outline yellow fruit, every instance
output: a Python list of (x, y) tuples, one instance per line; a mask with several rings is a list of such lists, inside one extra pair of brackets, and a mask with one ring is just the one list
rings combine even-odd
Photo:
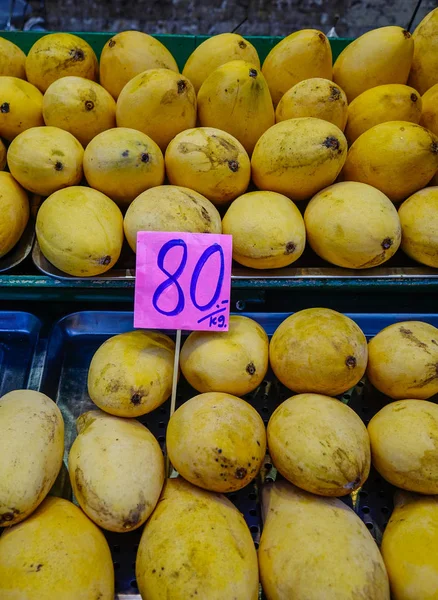
[(263, 64), (262, 71), (268, 83), (274, 105), (276, 106), (284, 94), (299, 82), (311, 78), (317, 78), (332, 79), (332, 54), (330, 44), (326, 36), (320, 31), (313, 29), (306, 29), (293, 33), (282, 40), (270, 51)]
[(258, 269), (270, 269), (283, 267), (289, 265), (298, 259), (304, 250), (306, 237), (303, 219), (299, 210), (289, 198), (278, 193), (266, 191), (255, 191), (243, 195), (236, 199), (225, 214), (222, 225), (224, 234), (229, 234), (233, 236), (233, 259), (245, 266)]
[(126, 207), (142, 192), (149, 188), (161, 185), (164, 180), (165, 173), (163, 156), (159, 147), (152, 139), (142, 132), (133, 129), (117, 127), (103, 132), (95, 137), (88, 145), (85, 151), (83, 165), (85, 176), (89, 185), (107, 195), (122, 207)]
[(367, 363), (367, 344), (364, 334), (354, 321), (342, 314), (332, 310), (323, 308), (312, 308), (299, 311), (282, 322), (273, 335), (270, 345), (270, 361), (272, 369), (279, 380), (290, 389), (298, 393), (314, 392), (332, 396), (341, 394), (358, 383), (364, 374)]
[(176, 600), (187, 600), (198, 597), (203, 600), (257, 600), (259, 588), (257, 556), (251, 535), (243, 517), (228, 499), (221, 495), (210, 493), (191, 485), (180, 478), (168, 480), (156, 510), (145, 526), (137, 554), (136, 576), (142, 600), (160, 600), (167, 597)]
[(111, 337), (95, 353), (91, 362), (88, 377), (88, 390), (91, 400), (100, 408), (108, 413), (122, 417), (136, 417), (150, 412), (165, 402), (171, 395), (175, 346), (173, 341), (166, 335), (151, 331), (137, 330)]
[(361, 134), (378, 124), (389, 121), (405, 121), (419, 124), (422, 110), (422, 100), (417, 91), (408, 86), (400, 84), (386, 84), (369, 89), (357, 96), (348, 107), (348, 120), (345, 135), (351, 145)]
[(393, 402), (383, 407), (371, 420), (368, 426), (368, 431), (370, 438), (373, 464), (377, 471), (388, 481), (399, 488), (424, 494), (438, 494), (438, 463), (436, 456), (438, 433), (438, 407), (435, 403), (424, 400), (412, 400), (408, 399)]
[(356, 181), (369, 184), (383, 192), (394, 202), (400, 202), (418, 190), (426, 186), (438, 168), (438, 137), (419, 125), (403, 121), (392, 121), (377, 125), (366, 131), (354, 142), (349, 151), (341, 176), (347, 181)]
[(402, 229), (402, 239), (401, 248), (408, 256), (421, 263), (438, 269), (438, 186), (426, 188), (415, 193), (401, 205), (398, 212)]
[(289, 119), (304, 117), (313, 117), (325, 120), (335, 125), (343, 131), (347, 122), (347, 114), (348, 108), (346, 96), (342, 89), (335, 85), (330, 80), (321, 78), (310, 78), (296, 84), (283, 95), (276, 109), (276, 123)]
[(215, 204), (220, 205), (227, 203), (246, 191), (250, 181), (251, 170), (249, 158), (244, 148), (238, 140), (224, 131), (209, 127), (200, 127), (181, 132), (172, 140), (167, 148), (165, 158), (167, 176), (171, 184), (189, 187), (202, 194)]
[(288, 399), (278, 406), (269, 420), (267, 432), (269, 450), (274, 466), (288, 481), (309, 492), (324, 496), (341, 496), (349, 494), (363, 485), (369, 474), (371, 460), (369, 439), (365, 425), (359, 416), (345, 404), (334, 398), (316, 394), (299, 394)]
[(438, 564), (438, 554), (430, 549), (436, 548), (438, 543), (438, 498), (433, 496), (421, 496), (400, 491), (396, 493), (394, 510), (383, 535), (381, 550), (389, 576), (393, 600), (436, 600), (437, 596)]
[(212, 72), (203, 83), (198, 94), (198, 117), (200, 125), (219, 128), (229, 133), (239, 140), (249, 154), (251, 154), (257, 141), (264, 132), (275, 123), (275, 117), (272, 102), (267, 84), (260, 70), (254, 64), (240, 60), (234, 60), (219, 67)]
[(134, 419), (123, 419), (111, 416), (99, 411), (89, 411), (79, 417), (76, 423), (78, 434), (70, 450), (68, 462), (71, 483), (75, 497), (87, 516), (102, 528), (117, 532), (126, 532), (140, 527), (153, 511), (158, 501), (164, 481), (164, 458), (159, 444), (150, 431), (143, 425)]
[[(55, 403), (45, 395), (31, 390), (17, 390), (0, 397), (0, 425), (2, 433), (0, 440), (0, 526), (6, 527), (21, 522), (31, 514), (45, 498), (56, 479), (61, 468), (64, 449), (64, 422), (60, 411)], [(5, 598), (1, 592), (3, 579), (0, 575), (0, 597)], [(0, 558), (0, 574), (3, 562)], [(3, 536), (0, 540), (0, 549), (2, 544)]]
[(196, 122), (196, 95), (193, 87), (189, 80), (178, 73), (167, 69), (152, 69), (139, 74), (127, 83), (118, 97), (116, 115), (118, 127), (126, 127), (139, 130), (151, 137), (160, 147), (163, 153), (171, 140), (180, 132), (195, 126)]
[(267, 600), (356, 600), (360, 598), (368, 600), (390, 600), (390, 592), (386, 570), (378, 548), (366, 526), (352, 510), (338, 498), (324, 498), (312, 495), (282, 481), (263, 487), (263, 500), (264, 526), (258, 553), (261, 581)]
[(429, 89), (422, 97), (422, 112), (420, 122), (422, 126), (428, 129), (433, 133), (438, 136), (438, 83)]
[(309, 117), (305, 118), (292, 119), (278, 123), (267, 131), (259, 140), (254, 150), (252, 158), (252, 175), (255, 185), (260, 189), (273, 191), (281, 193), (297, 201), (309, 198), (323, 188), (333, 183), (343, 166), (347, 155), (347, 142), (341, 130), (332, 124), (320, 119)]
[(423, 20), (419, 23), (412, 36), (415, 44), (411, 70), (409, 76), (409, 83), (422, 94), (438, 82), (438, 8), (427, 14)]
[(372, 186), (356, 182), (342, 182), (333, 185), (316, 194), (307, 206), (304, 217), (308, 241), (314, 251), (323, 259), (338, 266), (355, 269), (369, 268), (382, 264), (394, 255), (400, 245), (401, 237), (401, 228), (397, 210), (387, 196)]
[(44, 125), (42, 110), (43, 97), (40, 91), (34, 85), (15, 77), (0, 76), (0, 135), (11, 142), (19, 133), (30, 128)]
[(17, 45), (2, 37), (0, 37), (0, 76), (7, 76), (16, 77), (22, 79), (26, 79), (25, 65), (26, 59), (26, 55)]
[(119, 258), (123, 241), (123, 217), (117, 205), (100, 192), (87, 187), (73, 186), (52, 194), (42, 205), (37, 215), (36, 232), (39, 245), (43, 254), (55, 267), (68, 274), (80, 277), (97, 275), (105, 272), (111, 268)]
[(0, 140), (0, 171), (3, 171), (5, 168), (7, 160), (7, 151), (3, 141)]
[(7, 155), (8, 165), (13, 176), (25, 189), (40, 195), (47, 196), (62, 188), (78, 184), (82, 178), (83, 148), (76, 138), (68, 132), (55, 127), (33, 127), (21, 133), (10, 144)]
[(29, 216), (29, 202), (27, 194), (19, 184), (14, 179), (10, 173), (0, 172), (0, 258), (7, 254), (14, 247), (21, 237), (28, 222)]
[(166, 68), (178, 73), (178, 67), (172, 55), (163, 44), (153, 37), (142, 32), (130, 30), (118, 33), (108, 40), (102, 50), (100, 61), (100, 83), (116, 100), (125, 85), (137, 75), (151, 69)]
[(43, 114), (46, 125), (58, 127), (69, 132), (77, 138), (83, 146), (87, 145), (97, 134), (116, 126), (115, 116), (116, 106), (114, 99), (103, 87), (93, 81), (80, 77), (71, 76), (59, 79), (50, 85), (45, 93), (43, 103)]
[(414, 42), (410, 33), (398, 26), (386, 26), (369, 31), (352, 42), (341, 53), (333, 66), (333, 78), (336, 83), (341, 86), (350, 102), (366, 90), (378, 86), (391, 83), (406, 84), (411, 66), (414, 49)]
[(92, 48), (84, 39), (69, 33), (52, 33), (39, 38), (31, 48), (26, 59), (26, 73), (28, 81), (37, 87), (43, 94), (53, 82), (65, 76), (78, 76), (96, 81), (98, 74), (98, 61)]
[(218, 492), (232, 492), (243, 488), (257, 476), (265, 456), (266, 448), (266, 436), (264, 423), (257, 411), (249, 404), (240, 398), (220, 392), (212, 392), (198, 395), (181, 405), (171, 417), (167, 429), (166, 446), (170, 461), (180, 475), (193, 484), (208, 490)]
[(240, 315), (230, 317), (229, 324), (229, 330), (225, 332), (196, 331), (191, 333), (182, 347), (180, 358), (181, 369), (189, 384), (200, 392), (223, 392), (239, 396), (245, 395), (258, 387), (265, 377), (268, 367), (268, 357), (269, 343), (267, 335), (262, 327), (256, 322), (249, 318)]
[(88, 600), (114, 600), (114, 570), (109, 546), (102, 532), (72, 503), (62, 498), (50, 497), (45, 500), (34, 514), (23, 523), (6, 530), (0, 539), (0, 597), (4, 600), (24, 599), (29, 600)]
[(438, 329), (427, 323), (416, 321), (407, 321), (390, 325), (378, 333), (369, 343), (369, 357), (367, 375), (372, 385), (384, 394), (394, 399), (403, 399), (407, 398), (426, 399), (431, 397), (438, 392)]
[(124, 227), (126, 238), (132, 250), (136, 252), (137, 235), (138, 231), (167, 231), (201, 233), (221, 233), (221, 221), (219, 213), (212, 203), (200, 194), (190, 189), (182, 187), (165, 185), (152, 188), (139, 195), (132, 203), (127, 210), (124, 221)]
[(234, 33), (223, 33), (209, 38), (196, 47), (188, 59), (183, 69), (183, 73), (192, 83), (197, 93), (205, 79), (218, 67), (235, 60), (242, 60), (253, 64), (260, 69), (260, 61), (255, 47), (241, 36)]

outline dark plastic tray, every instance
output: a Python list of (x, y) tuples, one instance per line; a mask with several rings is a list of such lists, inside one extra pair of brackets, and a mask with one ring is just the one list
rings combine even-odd
[[(99, 346), (109, 337), (133, 329), (133, 314), (129, 312), (99, 312), (90, 311), (74, 313), (65, 317), (55, 325), (49, 341), (45, 366), (40, 389), (57, 402), (63, 414), (66, 425), (66, 457), (76, 435), (75, 420), (81, 413), (94, 407), (87, 393), (87, 373), (92, 356)], [(368, 480), (360, 491), (353, 496), (344, 498), (345, 502), (354, 508), (379, 543), (383, 530), (392, 511), (394, 488), (372, 470)], [(135, 561), (141, 530), (126, 534), (105, 533), (112, 551), (116, 576), (116, 599), (121, 600), (140, 600), (135, 579)], [(260, 413), (265, 423), (279, 404), (293, 394), (277, 381), (270, 370), (263, 384), (246, 398)], [(388, 401), (364, 380), (353, 389), (345, 393), (340, 399), (350, 405), (366, 422)], [(258, 494), (259, 481), (229, 496), (245, 517), (257, 547), (262, 526)], [(369, 339), (389, 324), (412, 319), (425, 321), (438, 327), (438, 315), (426, 314), (413, 315), (407, 314), (388, 315), (382, 314), (349, 314), (358, 324)], [(170, 402), (166, 402), (162, 407), (140, 419), (156, 436), (164, 451), (165, 433), (169, 415)], [(290, 313), (244, 313), (260, 323), (270, 337), (278, 326)], [(177, 406), (198, 393), (181, 377), (178, 387)], [(267, 458), (259, 480), (273, 479), (278, 476)], [(172, 336), (174, 332), (167, 332)]]
[(0, 273), (6, 272), (17, 266), (27, 258), (31, 252), (35, 237), (35, 222), (31, 217), (20, 239), (13, 249), (4, 256), (0, 258)]

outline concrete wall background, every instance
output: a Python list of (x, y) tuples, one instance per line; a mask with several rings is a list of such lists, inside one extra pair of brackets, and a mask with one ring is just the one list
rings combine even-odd
[[(407, 26), (416, 4), (416, 0), (221, 0), (90, 0), (46, 0), (47, 22), (49, 28), (53, 30), (86, 31), (120, 31), (128, 29), (138, 29), (149, 33), (212, 34), (231, 31), (246, 17), (247, 21), (238, 30), (243, 35), (284, 35), (301, 28), (318, 28), (327, 33), (339, 15), (336, 30), (339, 36), (354, 37), (378, 26), (394, 25)], [(426, 14), (438, 5), (438, 0), (424, 0), (413, 25), (418, 23)]]

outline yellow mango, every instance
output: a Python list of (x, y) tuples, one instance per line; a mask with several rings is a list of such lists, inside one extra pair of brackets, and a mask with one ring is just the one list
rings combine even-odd
[(340, 182), (325, 189), (314, 196), (306, 208), (304, 216), (308, 241), (314, 251), (322, 258), (335, 265), (347, 268), (360, 269), (377, 266), (385, 262), (395, 254), (401, 243), (401, 228), (397, 210), (387, 196), (375, 188), (366, 184), (355, 182)]
[(164, 185), (152, 188), (139, 195), (132, 203), (127, 210), (124, 221), (124, 229), (127, 241), (134, 252), (136, 252), (137, 235), (138, 231), (167, 231), (201, 233), (221, 233), (221, 221), (219, 213), (212, 203), (203, 196), (190, 189), (177, 186)]
[(159, 504), (144, 528), (137, 555), (136, 576), (142, 600), (185, 600), (198, 597), (203, 600), (257, 600), (259, 591), (257, 556), (251, 535), (243, 517), (228, 499), (221, 495), (204, 491), (189, 484), (181, 478), (167, 480)]
[(180, 132), (195, 126), (197, 109), (196, 96), (193, 86), (187, 78), (169, 69), (160, 68), (146, 71), (133, 78), (125, 85), (118, 98), (116, 112), (117, 126), (131, 128), (141, 131), (153, 139), (164, 152), (170, 141)]
[(260, 69), (260, 62), (257, 51), (253, 45), (238, 34), (234, 33), (222, 33), (224, 34), (215, 35), (207, 39), (198, 46), (195, 49), (189, 57), (183, 69), (183, 75), (187, 77), (192, 83), (197, 94), (204, 80), (218, 67), (235, 60), (242, 60), (253, 64)]
[(165, 402), (171, 394), (173, 373), (175, 345), (173, 341), (166, 335), (152, 331), (136, 330), (111, 337), (99, 347), (92, 359), (88, 375), (88, 392), (92, 401), (105, 412), (122, 417), (137, 417), (150, 412)]
[(270, 344), (270, 364), (277, 378), (288, 388), (298, 393), (314, 392), (332, 396), (341, 394), (357, 384), (364, 374), (367, 363), (367, 345), (365, 336), (356, 323), (341, 313), (326, 308), (310, 308), (295, 313), (282, 322), (272, 336)]
[(438, 168), (438, 137), (419, 125), (403, 121), (391, 121), (377, 125), (366, 131), (356, 140), (350, 148), (341, 176), (345, 181), (355, 181), (369, 184), (378, 189), (396, 203), (402, 201), (418, 190), (426, 186)]
[(338, 127), (324, 120), (308, 117), (288, 120), (276, 124), (263, 134), (257, 143), (251, 160), (253, 181), (259, 189), (277, 192), (285, 195), (296, 201), (308, 199), (321, 189), (333, 183), (343, 166), (347, 155), (347, 142), (343, 133)]
[(407, 321), (390, 325), (378, 333), (368, 344), (369, 356), (367, 371), (367, 375), (372, 385), (384, 394), (394, 399), (403, 399), (407, 398), (426, 399), (438, 393), (438, 329), (427, 323), (416, 321)]
[(438, 268), (438, 180), (437, 186), (426, 188), (415, 193), (401, 205), (398, 212), (402, 229), (402, 237), (401, 248), (410, 257), (418, 262), (434, 268)]
[(377, 86), (363, 92), (352, 101), (348, 107), (348, 120), (345, 133), (350, 145), (364, 132), (378, 124), (389, 121), (405, 121), (419, 124), (422, 112), (422, 100), (417, 91), (408, 86), (400, 84), (388, 84)]
[(227, 211), (222, 222), (223, 233), (233, 235), (233, 259), (240, 264), (249, 267), (259, 269), (269, 269), (280, 268), (291, 264), (299, 258), (304, 251), (306, 236), (303, 219), (300, 212), (294, 203), (284, 195), (268, 191), (255, 191), (243, 195), (236, 199)]
[(98, 74), (98, 63), (96, 55), (90, 45), (83, 39), (70, 33), (51, 33), (39, 38), (31, 48), (26, 58), (26, 74), (28, 81), (37, 87), (43, 94), (53, 82), (62, 77), (71, 76), (82, 77), (96, 81)]
[(48, 497), (26, 521), (6, 530), (0, 539), (0, 597), (4, 600), (79, 600), (114, 600), (114, 570), (109, 546), (103, 534), (76, 505), (62, 498)]
[(335, 125), (343, 131), (347, 122), (347, 114), (348, 108), (346, 95), (341, 88), (335, 85), (330, 80), (321, 78), (310, 78), (296, 84), (283, 95), (276, 109), (276, 123), (289, 119), (304, 117), (313, 117), (325, 120)]
[(275, 117), (272, 102), (267, 84), (259, 68), (254, 64), (240, 60), (234, 60), (219, 67), (212, 72), (203, 83), (198, 93), (198, 117), (200, 125), (219, 128), (229, 133), (239, 140), (247, 152), (251, 154), (257, 141), (264, 132), (275, 123)]
[(414, 47), (414, 53), (408, 83), (422, 94), (438, 82), (438, 6), (425, 16), (413, 33)]
[[(349, 102), (370, 88), (390, 83), (406, 84), (411, 66), (414, 49), (414, 40), (409, 32), (397, 26), (387, 26), (368, 31), (348, 45), (337, 58), (333, 68), (333, 79), (336, 84), (340, 85), (346, 94)], [(419, 89), (411, 83), (415, 89)]]
[(320, 31), (313, 29), (304, 29), (291, 34), (279, 42), (268, 54), (263, 64), (262, 71), (267, 81), (274, 105), (278, 104), (282, 96), (291, 88), (301, 81), (312, 78), (332, 79), (332, 54), (330, 44), (326, 36)]
[(83, 175), (82, 164), (84, 151), (78, 140), (68, 132), (56, 127), (33, 127), (21, 133), (10, 144), (7, 155), (8, 166), (15, 179), (26, 189), (32, 192), (46, 197), (59, 189), (79, 184)]
[(26, 55), (17, 45), (2, 37), (0, 37), (0, 75), (5, 76), (16, 77), (22, 79), (26, 79), (25, 65), (26, 59)]
[(130, 30), (117, 33), (108, 40), (102, 50), (100, 61), (100, 83), (116, 100), (125, 85), (137, 75), (151, 69), (166, 68), (178, 73), (178, 67), (172, 55), (160, 41), (144, 32)]
[(43, 114), (46, 125), (60, 128), (69, 132), (76, 137), (84, 147), (98, 134), (115, 126), (116, 122), (115, 114), (116, 106), (114, 99), (103, 87), (93, 81), (80, 77), (71, 76), (61, 78), (52, 83), (44, 94), (43, 107)]
[(30, 128), (44, 125), (42, 110), (43, 96), (39, 90), (31, 84), (16, 77), (0, 76), (0, 135), (11, 142), (19, 133)]
[(186, 380), (199, 392), (223, 392), (239, 396), (245, 395), (258, 387), (265, 377), (268, 367), (268, 356), (269, 342), (266, 332), (256, 321), (240, 315), (230, 316), (228, 332), (195, 331), (189, 335), (182, 348), (180, 358), (180, 366)]
[(99, 275), (110, 269), (119, 258), (123, 241), (123, 218), (119, 208), (106, 196), (96, 190), (83, 186), (73, 186), (54, 193), (44, 201), (38, 212), (36, 224), (36, 234), (42, 253), (55, 267), (68, 274), (79, 277)]
[[(52, 400), (39, 392), (28, 390), (17, 390), (8, 393), (0, 398), (0, 425), (2, 432), (0, 439), (0, 527), (15, 525), (28, 517), (43, 501), (56, 479), (61, 468), (64, 449), (64, 423), (60, 410)], [(2, 558), (0, 558), (0, 598), (6, 598), (2, 594)], [(0, 557), (2, 554), (1, 546), (4, 537), (0, 537)]]
[(434, 496), (424, 496), (398, 491), (395, 498), (395, 507), (383, 536), (381, 550), (388, 573), (391, 587), (391, 597), (395, 600), (438, 600), (438, 554), (432, 550), (438, 546), (438, 498)]
[(424, 494), (438, 494), (438, 462), (437, 458), (438, 440), (438, 404), (424, 400), (414, 400), (408, 399), (390, 403), (383, 407), (369, 422), (368, 431), (370, 438), (373, 464), (377, 471), (388, 481), (399, 488)]
[(427, 90), (422, 98), (422, 112), (420, 122), (422, 126), (428, 129), (433, 133), (438, 136), (438, 83)]
[(261, 581), (267, 600), (356, 600), (360, 598), (368, 600), (390, 600), (388, 578), (384, 564), (378, 548), (366, 526), (352, 509), (337, 498), (323, 498), (307, 493), (286, 482), (281, 481), (263, 487), (263, 500), (264, 526), (258, 553)]
[(171, 184), (190, 188), (202, 194), (216, 205), (226, 204), (245, 192), (250, 182), (251, 170), (249, 158), (243, 146), (236, 138), (224, 131), (210, 127), (200, 127), (181, 132), (170, 143), (166, 151), (165, 160), (167, 176)]
[(369, 437), (363, 421), (350, 407), (334, 398), (316, 394), (298, 394), (288, 399), (279, 405), (270, 418), (267, 430), (269, 452), (275, 467), (286, 479), (300, 488), (312, 493), (324, 496), (341, 496), (349, 494), (363, 485), (369, 475), (371, 459)]
[(142, 525), (153, 511), (158, 501), (164, 481), (164, 458), (159, 444), (150, 431), (135, 419), (121, 419), (96, 410), (81, 414), (76, 423), (78, 434), (70, 450), (68, 464), (71, 483), (75, 497), (87, 516), (102, 528), (117, 532), (126, 532), (136, 529)]
[(14, 179), (10, 173), (0, 172), (0, 258), (8, 253), (17, 243), (21, 237), (26, 227), (29, 217), (29, 200), (25, 191)]

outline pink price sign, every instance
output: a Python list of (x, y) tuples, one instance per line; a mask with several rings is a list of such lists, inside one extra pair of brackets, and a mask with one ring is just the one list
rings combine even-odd
[(136, 275), (134, 315), (134, 327), (139, 328), (222, 331), (227, 331), (229, 322), (231, 277), (232, 245), (232, 236), (219, 234), (202, 234), (163, 232), (139, 232), (137, 236)]

